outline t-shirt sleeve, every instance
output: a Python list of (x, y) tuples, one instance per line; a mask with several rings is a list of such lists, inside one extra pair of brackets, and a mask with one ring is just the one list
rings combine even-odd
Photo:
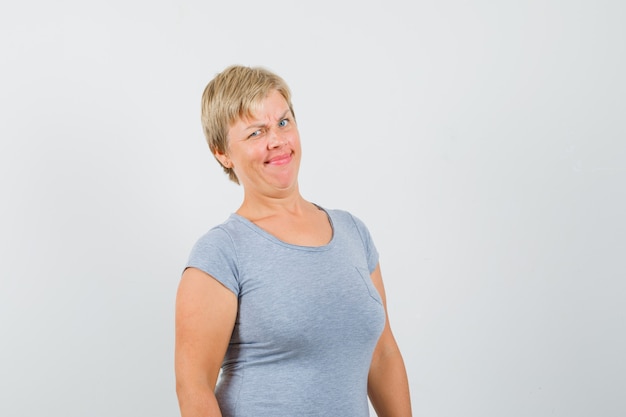
[(240, 287), (237, 279), (238, 273), (235, 250), (230, 236), (223, 230), (217, 227), (208, 232), (198, 240), (192, 249), (187, 263), (185, 268), (193, 267), (203, 271), (210, 275), (238, 296)]
[(374, 243), (370, 233), (368, 229), (364, 223), (358, 218), (351, 214), (350, 215), (356, 226), (359, 233), (365, 249), (369, 272), (372, 273), (375, 269), (378, 264), (379, 260), (379, 254)]

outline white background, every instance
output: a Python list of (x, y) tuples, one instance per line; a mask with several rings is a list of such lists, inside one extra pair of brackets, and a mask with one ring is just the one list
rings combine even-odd
[(544, 1), (273, 1), (35, 1), (0, 5), (0, 416), (177, 416), (173, 369), (173, 316), (176, 285), (190, 249), (197, 238), (239, 206), (241, 189), (227, 180), (207, 149), (199, 123), (200, 94), (209, 79), (230, 64), (261, 65), (282, 75), (291, 86), (304, 149), (300, 186), (305, 197), (326, 207), (348, 209), (367, 223), (380, 250), (392, 324), (408, 368), (415, 416), (623, 416), (626, 412), (626, 307), (626, 99), (626, 4), (620, 0)]

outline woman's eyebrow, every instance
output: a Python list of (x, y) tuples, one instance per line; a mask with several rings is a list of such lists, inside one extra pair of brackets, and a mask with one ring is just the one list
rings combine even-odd
[[(261, 127), (265, 127), (266, 123), (263, 121), (259, 121), (246, 126), (245, 129), (249, 129)], [(278, 117), (278, 121), (283, 119), (289, 114), (291, 114), (291, 111), (288, 107), (282, 114), (282, 115)]]

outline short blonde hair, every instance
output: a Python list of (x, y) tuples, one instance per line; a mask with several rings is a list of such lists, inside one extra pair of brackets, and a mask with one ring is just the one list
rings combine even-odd
[[(226, 154), (228, 147), (228, 130), (233, 123), (240, 118), (251, 116), (270, 92), (276, 90), (283, 96), (295, 118), (291, 101), (291, 93), (285, 81), (277, 75), (261, 67), (249, 67), (233, 65), (216, 75), (207, 85), (202, 95), (201, 120), (204, 134), (212, 154), (219, 153)], [(218, 160), (231, 180), (239, 185), (239, 181), (232, 168), (227, 168)]]

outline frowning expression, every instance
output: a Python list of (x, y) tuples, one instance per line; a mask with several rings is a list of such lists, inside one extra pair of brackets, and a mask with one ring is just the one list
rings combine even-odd
[(251, 116), (237, 119), (230, 127), (228, 134), (228, 149), (225, 155), (215, 154), (225, 165), (230, 164), (246, 192), (257, 192), (274, 194), (278, 191), (282, 192), (297, 189), (297, 179), (301, 155), (299, 134), (294, 117), (284, 97), (278, 91), (272, 90)]

